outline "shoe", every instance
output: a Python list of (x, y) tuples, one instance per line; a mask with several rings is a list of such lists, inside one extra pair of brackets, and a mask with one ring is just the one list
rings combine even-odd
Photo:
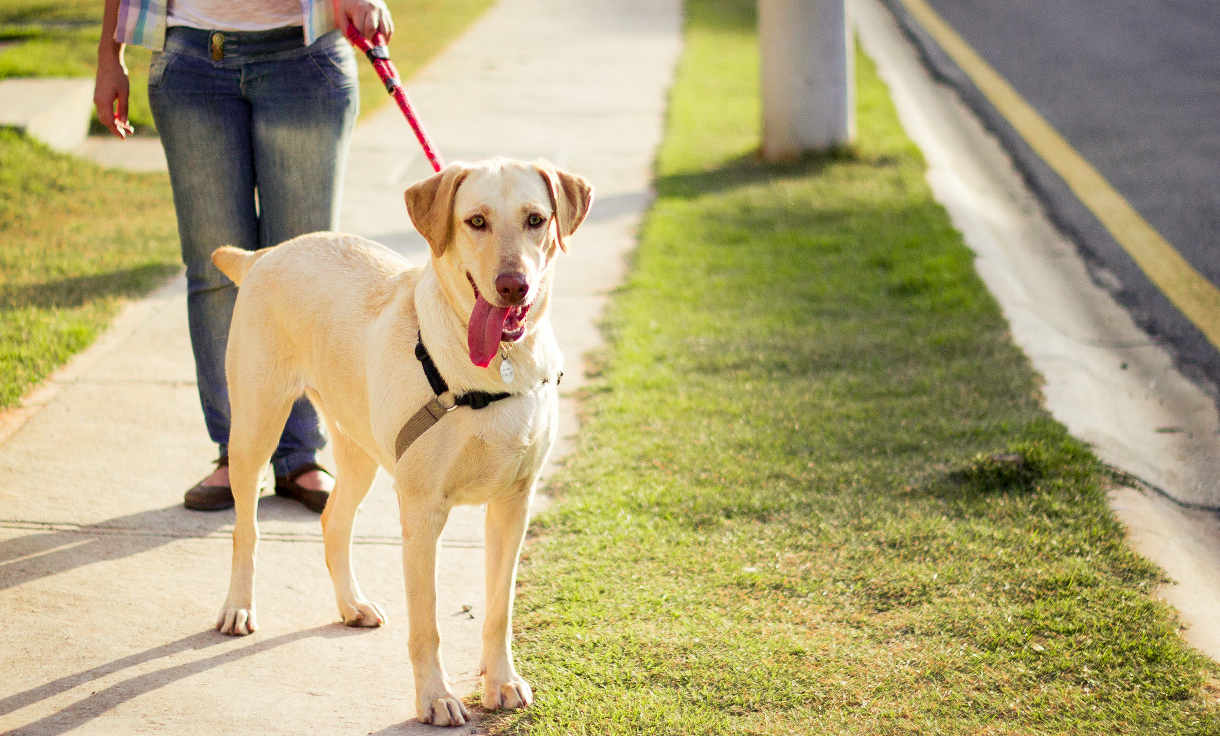
[[(200, 511), (216, 511), (228, 509), (235, 505), (230, 486), (205, 485), (202, 480), (185, 493), (184, 500), (184, 506), (188, 509)], [(216, 462), (217, 467), (228, 467), (228, 455), (223, 455)]]
[(301, 486), (296, 483), (297, 478), (308, 472), (316, 470), (325, 473), (333, 478), (333, 474), (315, 463), (306, 463), (292, 472), (287, 476), (276, 476), (275, 481), (275, 491), (276, 495), (293, 499), (299, 501), (307, 508), (316, 513), (321, 513), (324, 509), (330, 494), (326, 491), (306, 488)]

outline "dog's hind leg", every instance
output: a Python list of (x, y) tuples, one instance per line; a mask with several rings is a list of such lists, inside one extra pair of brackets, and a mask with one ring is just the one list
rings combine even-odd
[(376, 461), (328, 420), (337, 472), (335, 486), (321, 518), (325, 543), (326, 561), (334, 587), (339, 610), (345, 625), (357, 627), (376, 627), (385, 623), (387, 618), (379, 607), (365, 598), (356, 579), (351, 561), (351, 546), (354, 520), (357, 510), (369, 491), (377, 469)]
[(282, 380), (269, 369), (273, 358), (261, 356), (261, 351), (249, 351), (258, 354), (251, 355), (233, 346), (242, 344), (233, 330), (227, 361), (231, 411), (231, 423), (229, 443), (229, 477), (235, 505), (231, 578), (228, 594), (217, 621), (217, 629), (226, 634), (245, 635), (257, 630), (254, 600), (255, 555), (258, 539), (257, 516), (259, 474), (273, 453), (295, 398), (290, 392), (291, 382)]
[[(254, 573), (256, 548), (258, 540), (257, 514), (259, 472), (269, 459), (277, 441), (278, 433), (269, 433), (270, 439), (253, 437), (247, 432), (238, 431), (241, 414), (234, 413), (235, 421), (230, 434), (229, 459), (229, 478), (235, 504), (231, 577), (229, 591), (216, 626), (223, 634), (246, 635), (257, 629), (254, 601)], [(291, 405), (290, 401), (284, 405), (279, 418), (280, 427), (287, 418)]]

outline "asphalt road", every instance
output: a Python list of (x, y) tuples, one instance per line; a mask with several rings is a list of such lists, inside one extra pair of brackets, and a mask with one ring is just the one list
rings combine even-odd
[[(937, 13), (1019, 92), (1192, 266), (1214, 284), (1220, 284), (1220, 7), (1212, 0), (1027, 0), (1009, 3), (980, 0), (927, 0)], [(1220, 352), (1162, 295), (1098, 221), (992, 108), (948, 57), (903, 13), (900, 0), (889, 0), (937, 72), (956, 86), (1004, 141), (1057, 223), (1078, 242), (1097, 278), (1125, 305), (1144, 329), (1168, 345), (1186, 374), (1220, 398)]]

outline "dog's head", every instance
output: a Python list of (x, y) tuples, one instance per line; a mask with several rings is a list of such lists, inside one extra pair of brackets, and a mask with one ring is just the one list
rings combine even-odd
[(557, 251), (567, 251), (566, 241), (584, 221), (592, 201), (592, 189), (587, 181), (544, 162), (529, 163), (498, 159), (478, 164), (454, 164), (405, 190), (405, 201), (412, 222), (431, 247), (433, 262), (447, 299), (460, 314), (469, 315), (468, 341), (472, 363), (486, 367), (494, 356), (500, 342), (519, 341), (529, 330), (528, 312), (549, 289), (551, 268)]

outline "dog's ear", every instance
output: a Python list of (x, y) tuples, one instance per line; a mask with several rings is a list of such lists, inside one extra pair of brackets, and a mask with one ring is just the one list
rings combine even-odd
[(560, 247), (567, 252), (565, 238), (573, 234), (585, 219), (593, 202), (593, 188), (585, 178), (557, 169), (546, 161), (537, 161), (535, 167), (546, 184), (557, 223), (557, 237)]
[(416, 229), (428, 242), (435, 257), (441, 256), (452, 236), (454, 200), (458, 188), (468, 173), (468, 169), (460, 164), (451, 164), (441, 171), (413, 185), (406, 190), (404, 196), (407, 210)]

